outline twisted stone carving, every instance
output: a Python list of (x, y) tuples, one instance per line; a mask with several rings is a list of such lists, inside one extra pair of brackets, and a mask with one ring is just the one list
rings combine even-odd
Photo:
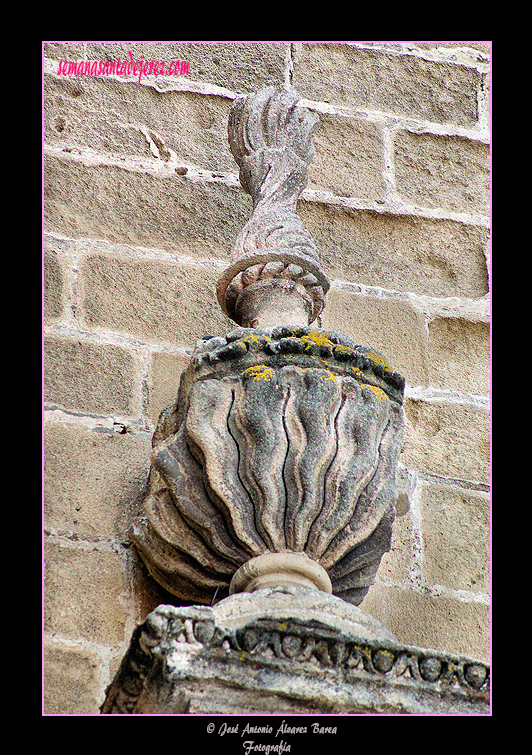
[(237, 238), (232, 255), (232, 263), (220, 280), (217, 291), (218, 300), (224, 312), (238, 323), (245, 326), (262, 327), (280, 323), (267, 318), (277, 317), (276, 300), (286, 323), (308, 325), (317, 318), (324, 306), (329, 283), (319, 264), (317, 247), (296, 213), (297, 201), (308, 180), (308, 168), (314, 152), (311, 137), (318, 120), (318, 116), (297, 105), (298, 95), (293, 89), (279, 94), (271, 87), (256, 94), (237, 99), (232, 109), (229, 124), (229, 142), (232, 153), (240, 169), (240, 183), (253, 199), (253, 213)]

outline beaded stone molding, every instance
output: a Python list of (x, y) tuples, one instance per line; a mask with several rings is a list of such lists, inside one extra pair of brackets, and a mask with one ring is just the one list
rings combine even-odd
[(378, 350), (355, 343), (349, 336), (332, 331), (312, 327), (281, 326), (271, 329), (237, 328), (224, 337), (203, 338), (192, 357), (192, 372), (195, 379), (205, 379), (215, 369), (218, 375), (235, 371), (240, 372), (249, 367), (259, 364), (276, 366), (282, 359), (286, 364), (296, 364), (301, 367), (325, 369), (336, 375), (343, 375), (384, 391), (391, 400), (402, 403), (405, 385), (405, 378), (390, 366), (384, 355)]
[[(167, 683), (166, 694), (177, 684), (183, 691), (182, 712), (186, 712), (187, 684), (197, 676), (201, 680), (210, 667), (210, 677), (229, 681), (232, 688), (240, 685), (254, 688), (255, 668), (261, 668), (261, 679), (268, 668), (270, 679), (274, 668), (285, 677), (285, 698), (293, 676), (333, 680), (335, 689), (341, 692), (344, 684), (344, 699), (357, 698), (357, 686), (363, 689), (359, 699), (367, 705), (375, 691), (375, 705), (389, 704), (388, 711), (404, 713), (489, 713), (490, 669), (488, 664), (469, 658), (387, 641), (362, 639), (351, 634), (336, 632), (316, 621), (256, 619), (240, 627), (231, 629), (217, 625), (212, 608), (159, 606), (136, 628), (128, 651), (108, 691), (101, 712), (105, 714), (133, 714), (141, 711), (144, 696), (160, 684)], [(298, 684), (293, 687), (304, 695), (312, 696), (312, 683), (305, 688)], [(259, 689), (269, 693), (263, 682)], [(181, 655), (186, 656), (186, 661), (179, 661)]]

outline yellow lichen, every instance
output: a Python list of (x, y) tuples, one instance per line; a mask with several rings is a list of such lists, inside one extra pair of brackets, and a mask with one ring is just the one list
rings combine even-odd
[(272, 340), (267, 336), (263, 335), (247, 334), (242, 340), (246, 342), (263, 343)]
[(375, 352), (370, 350), (366, 354), (374, 363), (379, 364), (384, 366), (386, 370), (392, 371), (392, 368), (383, 356), (378, 354)]
[(244, 375), (249, 378), (256, 380), (263, 380), (270, 381), (275, 379), (275, 371), (272, 369), (264, 365), (258, 365), (249, 368), (245, 370)]
[(331, 381), (336, 382), (336, 376), (330, 370), (326, 369), (321, 370), (318, 368), (312, 367), (307, 368), (302, 368), (302, 372), (310, 372), (317, 373), (317, 377), (322, 381)]
[(329, 334), (324, 332), (320, 332), (316, 330), (311, 330), (308, 334), (301, 337), (301, 340), (306, 344), (325, 345), (334, 347), (334, 343), (329, 339)]
[(350, 348), (341, 344), (339, 344), (335, 346), (335, 353), (352, 354), (353, 350)]
[(327, 370), (325, 370), (326, 375), (320, 374), (320, 379), (324, 381), (331, 381), (336, 382), (336, 377), (331, 371)]
[(361, 384), (362, 389), (367, 388), (371, 389), (378, 400), (383, 400), (388, 401), (388, 398), (385, 392), (380, 388), (376, 386), (371, 385), (364, 383)]

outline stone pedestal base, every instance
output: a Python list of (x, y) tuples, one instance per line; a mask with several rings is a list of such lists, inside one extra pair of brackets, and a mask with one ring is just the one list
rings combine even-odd
[(327, 593), (300, 586), (289, 585), (236, 594), (211, 607), (186, 607), (158, 606), (134, 632), (129, 649), (101, 707), (104, 714), (317, 714), (450, 714), (473, 715), (489, 713), (489, 667), (479, 661), (399, 644), (382, 624), (355, 607)]
[(304, 553), (282, 552), (280, 553), (266, 553), (249, 560), (238, 569), (233, 576), (229, 589), (230, 594), (245, 592), (253, 592), (264, 587), (274, 587), (280, 585), (291, 585), (312, 588), (312, 592), (321, 591), (332, 593), (332, 586), (326, 570)]
[(325, 629), (337, 633), (351, 634), (363, 639), (380, 640), (395, 642), (393, 634), (380, 622), (357, 607), (333, 595), (323, 591), (306, 587), (286, 584), (286, 585), (258, 589), (251, 593), (247, 592), (237, 593), (221, 601), (213, 607), (216, 624), (231, 629), (242, 628), (251, 622), (267, 619), (282, 622), (296, 622), (303, 626)]

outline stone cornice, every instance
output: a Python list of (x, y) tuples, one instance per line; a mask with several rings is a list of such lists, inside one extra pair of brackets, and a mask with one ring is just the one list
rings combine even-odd
[[(157, 712), (168, 713), (187, 712), (187, 700), (194, 696), (194, 680), (209, 678), (261, 695), (274, 691), (281, 678), (285, 687), (285, 697), (298, 699), (301, 704), (312, 703), (312, 679), (320, 681), (320, 694), (330, 712), (457, 714), (483, 715), (489, 712), (490, 688), (490, 666), (478, 660), (383, 640), (370, 640), (334, 630), (316, 620), (304, 622), (293, 619), (257, 619), (237, 628), (229, 628), (217, 625), (213, 608), (206, 607), (177, 608), (170, 606), (158, 606), (135, 631), (130, 646), (100, 712), (106, 714), (130, 714), (148, 712), (152, 699), (164, 687), (168, 707)], [(261, 676), (271, 680), (258, 685), (253, 669), (262, 668)], [(179, 697), (179, 712), (174, 708), (177, 692)]]

